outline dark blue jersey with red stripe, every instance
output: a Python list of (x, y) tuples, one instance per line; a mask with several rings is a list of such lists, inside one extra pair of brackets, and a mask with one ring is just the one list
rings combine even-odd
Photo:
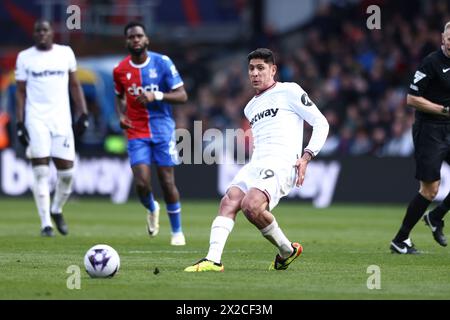
[(166, 140), (172, 137), (175, 126), (172, 113), (172, 105), (164, 101), (154, 101), (144, 106), (135, 100), (142, 93), (146, 91), (155, 91), (168, 92), (182, 86), (183, 82), (174, 64), (168, 56), (149, 51), (147, 61), (139, 65), (134, 64), (131, 60), (131, 56), (128, 56), (124, 59), (114, 68), (113, 73), (115, 93), (121, 96), (125, 93), (127, 106), (126, 115), (130, 120), (133, 127), (127, 130), (127, 135), (128, 139), (145, 138), (152, 138), (152, 140)]

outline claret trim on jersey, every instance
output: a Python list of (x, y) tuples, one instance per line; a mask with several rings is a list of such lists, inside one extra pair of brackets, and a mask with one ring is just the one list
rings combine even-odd
[(258, 97), (267, 91), (271, 89), (276, 86), (277, 82), (276, 80), (274, 83), (275, 84), (273, 84), (267, 88), (263, 90), (256, 95), (254, 96), (257, 97)]

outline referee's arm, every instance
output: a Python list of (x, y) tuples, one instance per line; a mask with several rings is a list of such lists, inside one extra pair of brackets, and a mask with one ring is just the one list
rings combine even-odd
[(408, 94), (407, 97), (407, 104), (415, 108), (420, 111), (433, 114), (441, 115), (445, 115), (449, 116), (449, 111), (450, 107), (434, 103), (424, 97)]

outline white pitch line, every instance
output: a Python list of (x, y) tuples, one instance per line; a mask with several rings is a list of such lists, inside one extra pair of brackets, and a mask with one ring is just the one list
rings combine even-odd
[(156, 253), (178, 253), (176, 254), (183, 253), (199, 253), (202, 251), (178, 251), (164, 250), (146, 251), (134, 250), (136, 251), (130, 251), (128, 252), (133, 254), (135, 253), (139, 254)]
[[(183, 253), (187, 254), (196, 253), (204, 253), (204, 250), (185, 250), (181, 251), (167, 250), (151, 250), (147, 251), (135, 250), (131, 250), (133, 251), (129, 251), (129, 253), (143, 254), (163, 253), (178, 253), (176, 254)], [(237, 253), (250, 252), (252, 251), (246, 250), (230, 250), (226, 252), (233, 253)]]

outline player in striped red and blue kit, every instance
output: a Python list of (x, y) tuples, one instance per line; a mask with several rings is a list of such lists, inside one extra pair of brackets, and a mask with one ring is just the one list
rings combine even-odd
[(145, 28), (141, 23), (131, 22), (125, 26), (126, 46), (130, 54), (115, 67), (113, 72), (115, 91), (117, 99), (117, 108), (120, 118), (120, 125), (126, 132), (128, 140), (128, 154), (136, 185), (137, 192), (141, 202), (147, 209), (148, 213), (147, 220), (148, 233), (154, 237), (159, 231), (159, 205), (154, 199), (151, 187), (151, 163), (155, 164), (171, 225), (172, 231), (171, 245), (185, 245), (185, 238), (182, 231), (181, 218), (181, 207), (179, 199), (179, 193), (175, 184), (174, 167), (179, 162), (175, 139), (175, 122), (172, 115), (172, 104), (178, 104), (186, 102), (188, 97), (182, 80), (175, 66), (169, 57), (147, 50), (149, 42), (145, 32)]

